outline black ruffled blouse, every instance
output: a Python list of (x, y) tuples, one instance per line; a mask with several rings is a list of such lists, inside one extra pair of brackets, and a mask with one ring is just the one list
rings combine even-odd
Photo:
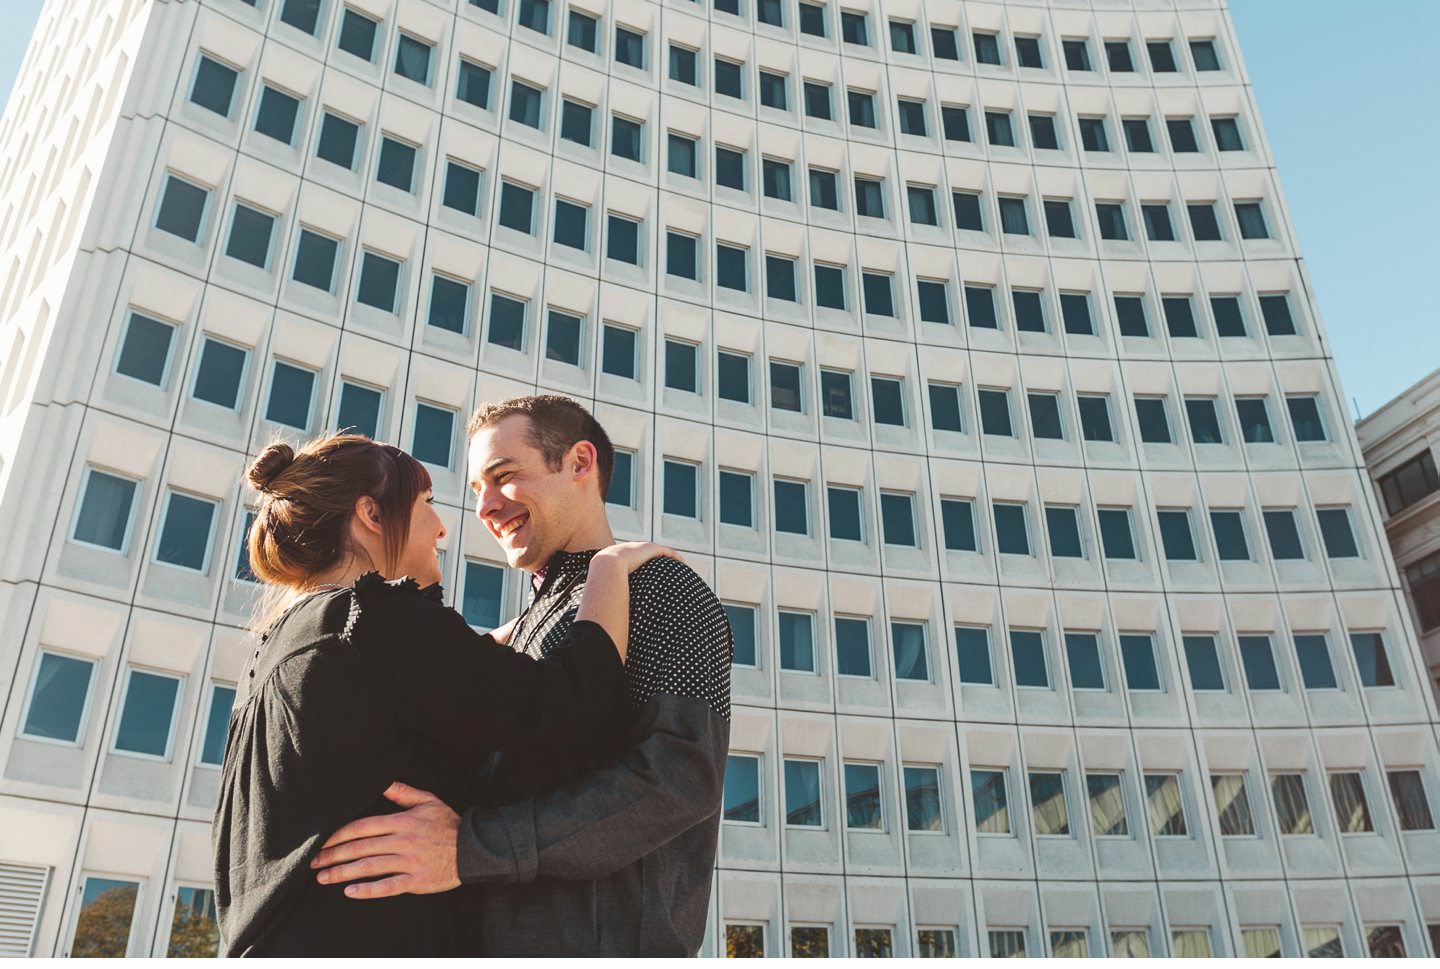
[(226, 956), (291, 955), (324, 956), (457, 955), (476, 951), (462, 898), (469, 890), (371, 900), (348, 899), (339, 885), (319, 885), (309, 863), (332, 832), (356, 818), (400, 810), (381, 794), (396, 779), (437, 794), (458, 811), (483, 799), (481, 767), (490, 750), (539, 757), (609, 749), (627, 721), (624, 669), (608, 633), (592, 621), (572, 624), (564, 647), (539, 662), (473, 631), (458, 613), (443, 604), (438, 585), (421, 590), (412, 579), (389, 582), (370, 572), (349, 588), (310, 595), (296, 603), (261, 635), (241, 681), (230, 723), (212, 837), (220, 927)]

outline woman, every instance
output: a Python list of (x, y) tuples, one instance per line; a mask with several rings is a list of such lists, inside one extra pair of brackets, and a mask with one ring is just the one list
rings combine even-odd
[(540, 757), (561, 752), (599, 753), (613, 744), (625, 725), (624, 659), (628, 622), (628, 573), (653, 556), (675, 554), (650, 543), (622, 543), (596, 553), (579, 611), (562, 648), (538, 662), (503, 645), (510, 626), (482, 636), (441, 602), (436, 544), (446, 532), (431, 504), (429, 475), (418, 461), (399, 449), (357, 435), (332, 435), (294, 451), (286, 444), (272, 444), (251, 464), (248, 480), (262, 495), (248, 545), (252, 570), (289, 599), (259, 635), (241, 680), (229, 730), (213, 836), (220, 926), (226, 955), (453, 955), (474, 951), (457, 908), (463, 891), (362, 901), (345, 898), (342, 885), (318, 885), (308, 864), (330, 833), (359, 817), (397, 810), (381, 793), (396, 779), (436, 793), (458, 810), (478, 801), (483, 754), (500, 749)]

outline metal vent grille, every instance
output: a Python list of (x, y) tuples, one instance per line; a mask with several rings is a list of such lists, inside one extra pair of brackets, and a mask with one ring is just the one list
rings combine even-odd
[(49, 868), (0, 862), (0, 957), (30, 957), (49, 874)]

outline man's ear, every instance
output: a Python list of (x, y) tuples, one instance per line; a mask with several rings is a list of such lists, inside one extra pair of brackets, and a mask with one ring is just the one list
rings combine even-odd
[(356, 500), (354, 515), (355, 524), (363, 531), (383, 536), (383, 526), (378, 503), (370, 496), (362, 496)]
[(596, 473), (598, 469), (597, 452), (593, 444), (586, 440), (581, 440), (572, 446), (566, 460), (566, 468), (577, 480), (585, 478)]

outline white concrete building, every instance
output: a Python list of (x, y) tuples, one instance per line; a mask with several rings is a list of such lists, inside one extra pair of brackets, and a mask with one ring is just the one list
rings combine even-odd
[(1436, 708), (1230, 21), (1219, 0), (76, 0), (47, 3), (0, 133), (0, 940), (2, 953), (159, 955), (209, 945), (210, 820), (227, 711), (257, 593), (240, 553), (250, 503), (241, 470), (263, 443), (352, 424), (412, 449), (431, 466), (447, 527), (446, 584), (477, 626), (514, 614), (524, 592), (471, 514), (462, 478), (462, 420), (478, 401), (546, 388), (589, 400), (624, 452), (610, 509), (618, 533), (677, 545), (717, 588), (737, 630), (733, 749), (707, 951), (903, 955), (1432, 953), (1440, 908), (1440, 767)]
[(1422, 658), (1432, 686), (1440, 696), (1440, 475), (1437, 471), (1437, 458), (1440, 454), (1440, 370), (1436, 370), (1359, 422), (1355, 430), (1375, 488), (1387, 538), (1419, 641)]

